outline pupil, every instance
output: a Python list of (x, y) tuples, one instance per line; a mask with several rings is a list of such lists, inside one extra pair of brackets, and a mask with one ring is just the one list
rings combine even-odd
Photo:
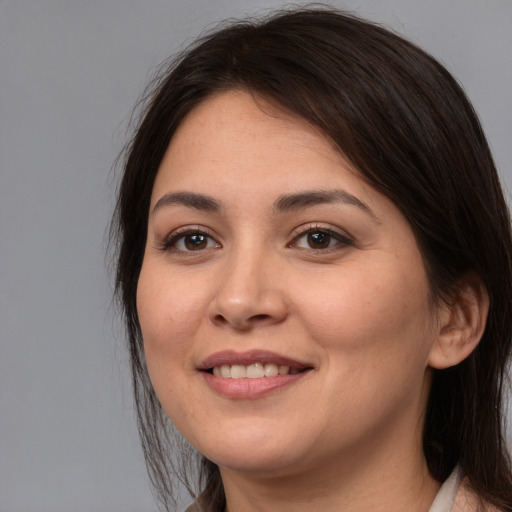
[(200, 234), (194, 234), (192, 235), (188, 235), (185, 239), (185, 245), (187, 249), (194, 250), (201, 249), (205, 247), (206, 245), (206, 238), (204, 235)]
[(328, 246), (330, 241), (330, 235), (326, 233), (318, 232), (308, 234), (308, 243), (314, 248), (324, 248)]

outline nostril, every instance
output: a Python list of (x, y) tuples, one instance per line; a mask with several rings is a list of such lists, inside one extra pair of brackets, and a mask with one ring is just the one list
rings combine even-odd
[(227, 323), (227, 319), (222, 315), (220, 314), (216, 314), (213, 319), (214, 323), (223, 324)]
[(230, 325), (239, 330), (249, 330), (254, 327), (266, 325), (283, 321), (287, 315), (287, 307), (282, 297), (278, 294), (269, 292), (264, 294), (253, 297), (243, 297), (241, 293), (237, 295), (233, 293), (227, 294), (219, 294), (211, 304), (208, 314), (210, 321), (218, 326), (223, 326)]
[(254, 315), (247, 317), (236, 317), (226, 318), (223, 314), (218, 314), (213, 317), (213, 322), (218, 325), (230, 324), (237, 329), (243, 330), (247, 330), (259, 324), (263, 324), (266, 322), (271, 321), (272, 316), (267, 314), (260, 314)]
[(259, 314), (257, 315), (253, 315), (253, 316), (249, 318), (249, 322), (259, 322), (268, 320), (270, 317), (271, 319), (270, 315), (264, 314)]

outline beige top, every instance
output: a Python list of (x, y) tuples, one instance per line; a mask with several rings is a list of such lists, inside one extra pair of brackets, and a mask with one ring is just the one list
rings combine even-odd
[(462, 480), (462, 470), (457, 466), (453, 471), (449, 477), (443, 484), (429, 510), (429, 512), (453, 512), (461, 510), (460, 503), (455, 506), (457, 499)]
[(428, 512), (500, 512), (495, 507), (481, 502), (475, 493), (470, 487), (466, 479), (464, 479), (461, 469), (457, 466), (441, 488), (432, 505)]
[[(462, 470), (457, 466), (446, 481), (442, 485), (428, 512), (478, 512), (478, 501), (475, 495), (470, 489), (467, 483), (463, 478)], [(201, 512), (200, 508), (197, 504), (193, 504), (184, 512)], [(495, 508), (489, 507), (485, 507), (484, 512), (497, 512)]]

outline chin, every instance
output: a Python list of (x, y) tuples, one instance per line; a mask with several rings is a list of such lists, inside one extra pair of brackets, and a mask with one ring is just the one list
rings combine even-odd
[(210, 435), (206, 438), (202, 438), (199, 442), (194, 442), (195, 448), (206, 457), (220, 467), (239, 472), (248, 472), (254, 474), (261, 473), (266, 476), (270, 474), (275, 475), (288, 473), (291, 467), (297, 464), (297, 459), (301, 459), (301, 452), (300, 443), (281, 428), (282, 436), (277, 435), (274, 429), (267, 428), (247, 427), (240, 427), (229, 429), (225, 429), (217, 435)]
[(268, 452), (266, 450), (262, 451), (254, 447), (247, 447), (244, 451), (238, 450), (234, 451), (226, 450), (221, 453), (215, 453), (210, 457), (206, 456), (215, 463), (222, 469), (230, 470), (239, 473), (251, 474), (252, 477), (273, 478), (280, 476), (288, 476), (297, 466), (297, 453), (292, 451), (286, 454), (281, 453), (275, 450)]

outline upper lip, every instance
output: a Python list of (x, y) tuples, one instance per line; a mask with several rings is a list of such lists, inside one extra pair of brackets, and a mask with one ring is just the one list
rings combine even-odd
[(311, 364), (305, 363), (273, 352), (262, 350), (253, 350), (242, 352), (237, 352), (233, 350), (227, 350), (214, 353), (202, 361), (198, 366), (198, 370), (208, 370), (215, 367), (219, 367), (223, 365), (249, 365), (255, 363), (267, 364), (272, 363), (281, 366), (287, 366), (291, 368), (299, 369), (312, 368)]

